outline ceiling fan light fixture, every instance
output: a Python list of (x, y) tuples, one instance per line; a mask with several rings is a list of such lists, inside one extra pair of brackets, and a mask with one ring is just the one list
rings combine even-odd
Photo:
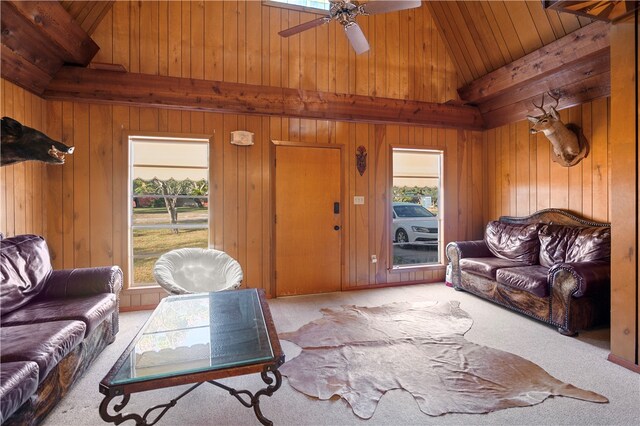
[(370, 48), (369, 44), (362, 30), (359, 25), (355, 22), (350, 22), (344, 25), (346, 35), (349, 40), (351, 45), (355, 51), (357, 55), (367, 52)]
[(401, 0), (386, 1), (382, 0), (368, 2), (364, 2), (347, 0), (330, 0), (331, 5), (328, 16), (309, 21), (281, 31), (277, 33), (283, 37), (287, 37), (316, 27), (334, 20), (343, 25), (348, 39), (357, 54), (363, 53), (369, 50), (369, 44), (361, 29), (355, 20), (358, 15), (363, 15), (367, 16), (381, 13), (392, 12), (420, 7), (422, 0), (411, 0), (407, 1)]

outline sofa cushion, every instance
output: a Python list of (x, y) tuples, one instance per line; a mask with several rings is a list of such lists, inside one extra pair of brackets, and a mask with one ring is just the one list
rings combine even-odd
[(540, 242), (538, 238), (538, 230), (541, 224), (510, 224), (497, 221), (493, 221), (488, 223), (485, 229), (485, 242), (490, 251), (497, 257), (509, 260), (522, 262), (527, 265), (538, 264)]
[(115, 294), (107, 293), (97, 295), (63, 299), (37, 300), (22, 308), (0, 318), (0, 324), (2, 327), (14, 325), (18, 325), (66, 320), (76, 320), (84, 322), (86, 326), (85, 336), (88, 336), (98, 325), (112, 314), (116, 307), (116, 298)]
[(51, 273), (52, 269), (48, 248), (44, 238), (34, 235), (21, 235), (3, 239), (0, 245), (0, 304), (2, 308), (1, 314), (4, 315), (17, 309), (26, 304), (42, 290), (45, 282)]
[(603, 260), (609, 260), (610, 256), (611, 238), (610, 227), (590, 227), (555, 225), (543, 225), (539, 232), (539, 238), (541, 246), (540, 251), (540, 264), (549, 267), (555, 264), (567, 262), (579, 262)]
[(0, 423), (2, 423), (10, 417), (22, 404), (28, 400), (31, 395), (35, 393), (39, 382), (39, 371), (38, 366), (35, 362), (29, 361), (21, 361), (19, 362), (8, 362), (0, 364)]
[(548, 275), (549, 268), (539, 265), (530, 265), (511, 268), (504, 268), (497, 271), (496, 280), (499, 284), (512, 288), (526, 291), (539, 297), (545, 297), (549, 296)]
[(61, 360), (83, 341), (85, 333), (85, 324), (80, 321), (57, 321), (53, 322), (0, 327), (0, 362), (33, 361), (37, 363), (39, 368), (39, 380), (42, 381), (57, 364)]
[(522, 266), (522, 263), (495, 257), (488, 257), (486, 258), (464, 258), (460, 260), (459, 264), (462, 271), (482, 276), (494, 280), (496, 279), (496, 271), (503, 268)]

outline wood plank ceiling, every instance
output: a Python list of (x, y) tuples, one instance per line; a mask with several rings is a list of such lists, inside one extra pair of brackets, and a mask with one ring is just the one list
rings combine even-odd
[(426, 2), (463, 83), (457, 90), (463, 103), (479, 107), (487, 129), (523, 120), (528, 115), (540, 115), (533, 102), (541, 103), (542, 93), (551, 92), (562, 98), (557, 109), (562, 109), (610, 95), (609, 24), (582, 16), (545, 9), (540, 1), (434, 1)]
[(591, 23), (591, 19), (544, 9), (541, 1), (431, 1), (423, 3), (429, 8), (463, 83), (469, 83), (485, 75), (565, 36)]
[(60, 1), (61, 5), (80, 26), (87, 34), (92, 35), (95, 29), (112, 7), (114, 2), (115, 1), (92, 1), (70, 0)]

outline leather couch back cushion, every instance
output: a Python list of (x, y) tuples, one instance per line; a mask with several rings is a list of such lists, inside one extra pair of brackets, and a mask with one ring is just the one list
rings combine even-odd
[(0, 304), (2, 308), (2, 315), (8, 314), (26, 304), (43, 290), (44, 284), (53, 270), (47, 245), (42, 237), (34, 235), (20, 235), (3, 239), (0, 244)]
[(540, 245), (538, 237), (538, 230), (541, 224), (509, 224), (496, 221), (492, 221), (487, 224), (485, 231), (485, 242), (490, 251), (497, 257), (509, 260), (522, 262), (528, 265), (538, 264), (539, 250)]
[(540, 264), (549, 267), (557, 263), (570, 262), (578, 262), (602, 260), (610, 260), (611, 234), (610, 227), (579, 227), (560, 225), (545, 225), (540, 228), (539, 237), (541, 245), (540, 254)]

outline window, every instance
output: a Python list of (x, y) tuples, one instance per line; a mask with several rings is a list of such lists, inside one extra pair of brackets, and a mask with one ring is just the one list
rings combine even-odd
[(441, 186), (442, 152), (438, 151), (414, 149), (392, 148), (392, 182), (393, 190), (391, 210), (392, 224), (391, 228), (392, 252), (392, 267), (397, 268), (435, 264), (439, 264), (441, 259), (442, 231)]
[(296, 10), (298, 10), (326, 15), (326, 13), (330, 8), (330, 4), (329, 0), (267, 0), (263, 3), (269, 6), (273, 6), (286, 8)]
[(157, 259), (163, 254), (173, 249), (185, 247), (209, 247), (209, 140), (188, 138), (129, 136), (129, 189), (128, 194), (129, 212), (129, 267), (130, 287), (142, 287), (152, 285), (157, 285), (153, 276), (153, 268)]

